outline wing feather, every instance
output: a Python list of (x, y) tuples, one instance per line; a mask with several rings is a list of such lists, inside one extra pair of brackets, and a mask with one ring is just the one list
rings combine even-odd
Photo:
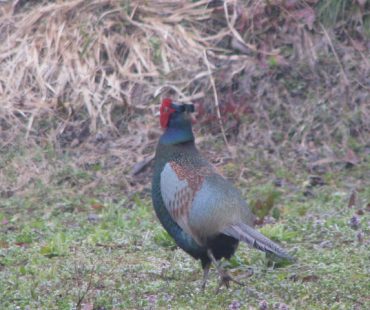
[(191, 228), (192, 226), (189, 222), (189, 215), (193, 206), (194, 198), (196, 194), (201, 188), (206, 177), (214, 173), (214, 170), (212, 166), (205, 162), (201, 162), (201, 164), (197, 166), (187, 165), (182, 165), (174, 161), (169, 161), (164, 167), (160, 176), (160, 185), (162, 197), (167, 210), (176, 223), (195, 240), (201, 245), (202, 243), (197, 233)]
[(188, 222), (189, 213), (194, 196), (194, 192), (186, 178), (182, 178), (179, 174), (179, 166), (177, 166), (172, 162), (166, 164), (161, 174), (160, 181), (161, 194), (166, 208), (176, 223), (185, 231), (189, 234), (193, 235), (189, 227)]

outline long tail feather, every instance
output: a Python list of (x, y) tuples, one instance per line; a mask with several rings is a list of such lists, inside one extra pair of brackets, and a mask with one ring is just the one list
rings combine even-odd
[(243, 223), (241, 223), (230, 226), (223, 231), (224, 234), (235, 238), (246, 243), (251, 246), (264, 252), (274, 254), (281, 258), (285, 259), (294, 260), (289, 254), (278, 245), (251, 227)]

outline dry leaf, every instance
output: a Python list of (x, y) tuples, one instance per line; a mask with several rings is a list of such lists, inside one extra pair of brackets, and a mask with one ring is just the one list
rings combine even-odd
[(352, 149), (348, 149), (346, 155), (342, 160), (347, 163), (354, 165), (358, 164), (360, 162), (360, 158), (357, 155)]
[(302, 278), (302, 281), (305, 282), (317, 282), (319, 279), (320, 278), (316, 275), (308, 275), (310, 276), (306, 276)]
[(6, 241), (0, 240), (0, 248), (8, 248), (9, 246), (9, 245)]
[(357, 196), (357, 192), (354, 190), (353, 190), (350, 196), (350, 198), (348, 204), (348, 208), (351, 208), (356, 206)]
[(96, 210), (100, 210), (104, 208), (104, 206), (100, 204), (95, 204), (91, 205), (91, 208)]

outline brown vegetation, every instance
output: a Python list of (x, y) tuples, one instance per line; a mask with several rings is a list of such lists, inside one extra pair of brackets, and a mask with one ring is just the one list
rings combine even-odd
[[(357, 164), (369, 150), (370, 132), (370, 104), (369, 100), (370, 78), (369, 5), (362, 1), (354, 2), (344, 15), (340, 6), (333, 18), (333, 1), (184, 1), (122, 1), (114, 0), (92, 1), (74, 0), (70, 1), (8, 1), (0, 5), (0, 118), (1, 152), (14, 145), (15, 141), (45, 146), (51, 144), (57, 149), (74, 151), (77, 155), (75, 165), (84, 166), (100, 162), (115, 175), (119, 175), (127, 190), (133, 185), (128, 175), (135, 163), (151, 155), (159, 132), (155, 115), (160, 96), (169, 95), (183, 101), (194, 101), (198, 109), (196, 129), (202, 145), (209, 145), (225, 158), (229, 152), (242, 159), (240, 164), (257, 157), (257, 165), (286, 165), (291, 168), (302, 167), (312, 171), (330, 163)], [(223, 135), (230, 147), (219, 146)], [(325, 23), (325, 9), (332, 13)], [(222, 116), (222, 127), (217, 120), (217, 114)], [(31, 174), (32, 164), (27, 169)], [(235, 177), (243, 177), (243, 172)]]

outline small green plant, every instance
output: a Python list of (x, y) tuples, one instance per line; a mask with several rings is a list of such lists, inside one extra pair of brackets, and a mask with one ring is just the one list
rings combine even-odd
[(160, 228), (159, 227), (156, 231), (154, 235), (154, 242), (160, 246), (170, 248), (176, 248), (176, 245), (173, 239), (164, 229)]

